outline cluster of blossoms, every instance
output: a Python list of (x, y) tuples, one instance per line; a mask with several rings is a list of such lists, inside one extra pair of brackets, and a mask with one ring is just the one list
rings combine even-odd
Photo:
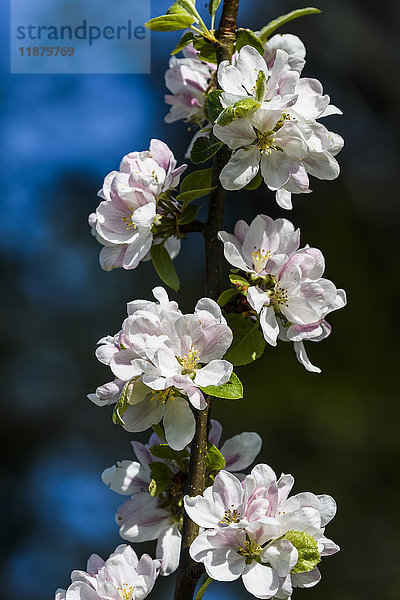
[(151, 591), (159, 573), (160, 565), (158, 560), (154, 560), (145, 553), (140, 559), (129, 545), (120, 545), (106, 561), (94, 553), (89, 559), (87, 565), (87, 572), (75, 570), (71, 575), (72, 584), (66, 590), (58, 589), (54, 600), (143, 600)]
[[(181, 541), (181, 531), (184, 511), (183, 502), (184, 491), (189, 467), (190, 448), (176, 455), (165, 450), (166, 446), (154, 432), (146, 445), (133, 441), (132, 445), (138, 461), (124, 460), (105, 470), (102, 475), (103, 482), (117, 493), (132, 497), (119, 508), (116, 518), (122, 538), (131, 542), (139, 542), (157, 540), (156, 556), (161, 562), (161, 575), (169, 575), (177, 569), (179, 561)], [(246, 432), (228, 439), (219, 450), (225, 460), (225, 468), (233, 473), (248, 468), (260, 451), (262, 442), (258, 433)], [(222, 432), (222, 428), (219, 422), (212, 420), (208, 440), (218, 449)], [(206, 474), (208, 480), (212, 483), (214, 472), (211, 465)], [(163, 481), (161, 487), (158, 479), (161, 474)], [(164, 453), (169, 458), (161, 458)]]
[(278, 338), (284, 341), (292, 341), (298, 359), (309, 372), (320, 372), (319, 368), (311, 364), (304, 347), (304, 340), (317, 342), (326, 338), (332, 329), (325, 319), (328, 314), (346, 305), (346, 295), (343, 289), (337, 289), (331, 281), (322, 277), (325, 269), (325, 260), (320, 250), (306, 246), (300, 250), (300, 231), (295, 229), (291, 222), (285, 219), (274, 220), (264, 215), (258, 215), (249, 226), (245, 221), (238, 221), (234, 230), (234, 235), (222, 231), (218, 234), (224, 245), (224, 254), (227, 261), (245, 276), (248, 284), (241, 286), (247, 298), (248, 303), (258, 316), (265, 340), (272, 346), (276, 346)]
[[(162, 241), (162, 236), (154, 239), (165, 212), (171, 206), (177, 209), (170, 194), (177, 185), (187, 165), (176, 167), (176, 161), (172, 152), (164, 142), (153, 138), (148, 151), (131, 152), (122, 159), (119, 171), (113, 171), (106, 176), (102, 188), (98, 194), (102, 200), (95, 212), (89, 216), (89, 222), (94, 236), (104, 247), (100, 253), (100, 264), (105, 271), (120, 267), (127, 269), (135, 269), (141, 261), (149, 260), (151, 245)], [(180, 240), (170, 235), (164, 244), (172, 259), (178, 254), (180, 249)]]
[[(304, 340), (317, 342), (329, 336), (328, 314), (346, 305), (345, 292), (323, 277), (325, 265), (321, 251), (307, 245), (300, 249), (300, 232), (287, 220), (258, 215), (250, 224), (238, 220), (233, 233), (218, 232), (227, 261), (234, 267), (229, 280), (236, 286), (219, 297), (225, 314), (236, 313), (228, 325), (219, 304), (210, 298), (199, 299), (192, 314), (184, 314), (162, 286), (152, 289), (156, 301), (136, 300), (129, 302), (121, 330), (98, 341), (96, 358), (111, 369), (113, 379), (88, 396), (96, 406), (113, 406), (113, 421), (132, 433), (154, 429), (147, 443), (131, 442), (137, 460), (123, 460), (104, 470), (101, 480), (115, 492), (128, 497), (115, 515), (122, 539), (132, 542), (157, 541), (155, 561), (145, 554), (140, 560), (129, 545), (120, 545), (106, 561), (92, 554), (86, 572), (73, 570), (68, 590), (57, 590), (55, 600), (143, 600), (151, 591), (158, 575), (171, 575), (179, 566), (184, 518), (189, 518), (201, 528), (189, 549), (192, 560), (203, 565), (208, 577), (222, 582), (241, 578), (245, 587), (255, 598), (289, 600), (295, 587), (312, 587), (322, 578), (317, 566), (323, 557), (336, 553), (340, 548), (324, 534), (325, 525), (336, 515), (336, 504), (332, 497), (305, 492), (289, 497), (295, 479), (284, 473), (279, 479), (267, 464), (259, 464), (246, 476), (243, 472), (251, 465), (262, 448), (259, 434), (246, 431), (221, 443), (222, 425), (209, 418), (207, 396), (235, 400), (243, 397), (243, 387), (232, 366), (246, 364), (261, 354), (247, 344), (248, 357), (239, 359), (231, 341), (243, 343), (247, 336), (234, 327), (249, 327), (263, 347), (281, 340), (293, 342), (298, 361), (310, 372), (319, 372), (306, 355)], [(269, 27), (258, 33), (241, 29), (236, 40), (238, 52), (218, 66), (201, 58), (215, 54), (214, 16), (219, 3), (210, 3), (211, 31), (207, 29), (193, 2), (175, 2), (164, 16), (148, 22), (162, 30), (190, 27), (175, 49), (183, 48), (183, 58), (172, 57), (164, 80), (171, 93), (164, 97), (170, 108), (166, 122), (185, 121), (198, 129), (189, 149), (193, 162), (205, 162), (225, 144), (232, 152), (224, 167), (197, 171), (179, 182), (186, 165), (179, 166), (167, 144), (153, 138), (148, 151), (130, 153), (123, 158), (118, 171), (108, 174), (98, 195), (103, 199), (88, 220), (93, 234), (102, 245), (99, 262), (104, 270), (116, 268), (133, 269), (150, 258), (162, 280), (176, 290), (172, 260), (180, 251), (180, 239), (189, 231), (203, 231), (210, 259), (210, 227), (217, 212), (210, 208), (207, 224), (198, 221), (189, 229), (179, 229), (195, 221), (198, 209), (189, 202), (213, 192), (218, 175), (225, 190), (256, 189), (262, 178), (282, 208), (292, 209), (292, 194), (309, 193), (309, 175), (326, 180), (337, 178), (340, 169), (334, 157), (342, 149), (343, 139), (319, 123), (319, 118), (341, 113), (324, 93), (318, 80), (301, 77), (306, 55), (303, 43), (295, 35), (276, 35), (264, 43)], [(187, 490), (205, 489), (203, 495), (187, 496)], [(194, 480), (205, 473), (204, 486)], [(202, 55), (189, 41), (206, 50)], [(197, 434), (195, 414), (199, 417)]]
[(198, 301), (193, 314), (182, 314), (176, 302), (170, 302), (164, 288), (158, 287), (152, 290), (157, 302), (138, 300), (128, 303), (128, 315), (118, 333), (101, 339), (96, 354), (98, 360), (110, 367), (116, 379), (100, 387), (88, 397), (97, 405), (117, 403), (116, 414), (127, 431), (140, 432), (163, 420), (167, 443), (175, 450), (181, 450), (192, 440), (195, 430), (195, 419), (188, 402), (196, 409), (204, 409), (206, 404), (202, 388), (222, 385), (230, 380), (233, 368), (231, 363), (222, 359), (232, 342), (232, 332), (228, 326), (217, 303), (207, 297)]
[(307, 492), (288, 497), (294, 482), (292, 475), (283, 475), (277, 480), (275, 473), (268, 465), (258, 464), (243, 481), (227, 471), (220, 471), (211, 487), (207, 488), (202, 496), (184, 497), (185, 509), (192, 520), (204, 529), (190, 546), (190, 554), (195, 561), (203, 563), (209, 577), (219, 581), (232, 581), (241, 577), (245, 588), (256, 598), (267, 599), (273, 597), (285, 599), (290, 597), (294, 587), (310, 587), (318, 583), (321, 577), (317, 565), (323, 556), (331, 555), (339, 550), (338, 546), (324, 535), (324, 527), (336, 514), (336, 504), (332, 497)]
[(243, 102), (250, 102), (246, 115), (239, 111), (224, 124), (215, 123), (212, 129), (214, 134), (234, 152), (229, 162), (223, 170), (219, 179), (226, 190), (237, 190), (243, 188), (255, 178), (259, 170), (268, 188), (276, 192), (276, 199), (281, 208), (292, 209), (291, 194), (309, 193), (309, 175), (326, 180), (335, 179), (339, 174), (339, 166), (334, 156), (343, 148), (343, 140), (339, 135), (327, 130), (317, 119), (334, 114), (341, 114), (341, 110), (330, 104), (330, 97), (324, 93), (319, 80), (299, 77), (306, 61), (304, 44), (295, 35), (274, 35), (266, 44), (264, 58), (251, 46), (245, 46), (234, 56), (231, 65), (227, 60), (221, 63), (215, 76), (213, 65), (199, 61), (194, 49), (187, 50), (185, 59), (172, 58), (166, 77), (167, 85), (174, 95), (166, 97), (167, 102), (173, 106), (166, 118), (167, 122), (181, 119), (202, 124), (204, 130), (196, 135), (206, 135), (211, 126), (205, 110), (205, 101), (207, 93), (217, 82), (222, 92), (220, 99), (223, 108), (243, 107)]

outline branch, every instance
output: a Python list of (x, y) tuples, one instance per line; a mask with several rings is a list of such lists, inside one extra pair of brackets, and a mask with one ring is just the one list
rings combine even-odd
[[(214, 157), (213, 166), (212, 187), (216, 186), (210, 196), (208, 219), (204, 232), (206, 260), (206, 295), (216, 300), (221, 290), (222, 246), (217, 237), (218, 232), (222, 227), (226, 191), (222, 187), (219, 178), (221, 171), (228, 161), (231, 153), (227, 147), (223, 147)], [(196, 433), (191, 445), (190, 463), (186, 493), (191, 496), (202, 494), (204, 490), (205, 482), (206, 461), (211, 399), (207, 398), (207, 408), (196, 413)], [(197, 536), (199, 528), (185, 513), (182, 530), (182, 546), (180, 564), (178, 571), (174, 600), (192, 600), (194, 595), (198, 579), (203, 571), (203, 567), (194, 562), (189, 555), (189, 549), (191, 544)], [(223, 60), (231, 61), (234, 46), (239, 0), (224, 0), (221, 18), (216, 36), (219, 42), (217, 49), (218, 66)]]

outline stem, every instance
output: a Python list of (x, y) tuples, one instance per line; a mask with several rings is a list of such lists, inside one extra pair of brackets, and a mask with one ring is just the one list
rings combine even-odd
[(196, 595), (195, 600), (202, 600), (203, 597), (206, 590), (211, 583), (214, 580), (206, 575), (200, 588), (197, 594)]
[[(216, 186), (210, 195), (208, 218), (204, 231), (206, 260), (206, 295), (214, 300), (218, 298), (221, 290), (222, 246), (217, 237), (218, 231), (222, 229), (224, 206), (226, 191), (222, 188), (219, 178), (221, 171), (228, 161), (231, 154), (229, 149), (225, 145), (214, 157), (213, 166), (212, 187)], [(178, 569), (174, 600), (192, 600), (194, 595), (198, 579), (204, 571), (204, 566), (192, 560), (189, 554), (190, 545), (198, 535), (199, 528), (185, 513), (182, 530), (182, 544), (180, 564)], [(194, 438), (191, 444), (191, 453), (186, 493), (191, 496), (202, 494), (205, 486), (205, 478), (210, 406), (210, 399), (207, 397), (207, 408), (196, 413), (196, 430)], [(224, 0), (221, 18), (216, 36), (219, 42), (216, 47), (217, 53), (218, 65), (224, 60), (231, 61), (236, 34), (236, 25), (239, 0)]]

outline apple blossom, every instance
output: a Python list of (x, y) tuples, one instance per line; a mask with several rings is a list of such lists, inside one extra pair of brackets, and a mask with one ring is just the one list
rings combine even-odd
[(193, 44), (190, 44), (183, 49), (184, 58), (171, 57), (169, 63), (169, 67), (165, 74), (165, 81), (167, 88), (173, 93), (165, 95), (165, 102), (171, 106), (170, 111), (165, 118), (166, 123), (172, 123), (181, 119), (186, 122), (195, 123), (202, 127), (209, 121), (205, 109), (205, 103), (206, 95), (217, 67), (211, 63), (207, 63), (202, 61), (197, 58), (198, 52), (194, 49)]
[(286, 52), (288, 56), (288, 64), (291, 69), (301, 73), (305, 63), (306, 50), (302, 41), (296, 36), (292, 34), (277, 34), (266, 41), (265, 48), (264, 59), (269, 69), (273, 67), (277, 52), (279, 49)]
[(87, 564), (87, 572), (81, 571), (73, 571), (71, 575), (72, 582), (67, 590), (58, 589), (55, 595), (55, 600), (143, 600), (152, 590), (159, 571), (159, 561), (153, 560), (146, 553), (139, 559), (131, 547), (127, 545), (119, 545), (106, 561), (94, 554), (90, 557)]
[[(161, 238), (154, 238), (157, 227), (163, 215), (163, 209), (158, 200), (161, 196), (178, 185), (181, 173), (186, 169), (186, 165), (176, 168), (176, 161), (169, 147), (159, 140), (153, 139), (150, 144), (150, 150), (141, 152), (132, 152), (122, 159), (119, 172), (115, 171), (106, 176), (103, 186), (98, 195), (103, 199), (96, 211), (89, 216), (89, 222), (94, 236), (104, 247), (100, 254), (100, 263), (103, 269), (108, 270), (119, 267), (126, 269), (135, 269), (142, 260), (148, 260), (151, 244), (161, 242)], [(172, 259), (179, 253), (180, 241), (171, 236), (165, 243)]]
[(233, 365), (222, 358), (232, 342), (232, 333), (225, 320), (217, 303), (207, 298), (199, 299), (193, 314), (182, 315), (175, 303), (170, 303), (164, 288), (155, 288), (154, 294), (159, 300), (158, 304), (139, 301), (128, 304), (128, 316), (119, 333), (102, 339), (96, 354), (100, 361), (109, 365), (117, 380), (101, 387), (96, 395), (89, 398), (102, 405), (113, 402), (117, 396), (117, 389), (125, 382), (118, 401), (123, 404), (123, 418), (120, 410), (116, 412), (119, 420), (128, 431), (134, 432), (143, 431), (163, 420), (167, 440), (171, 447), (177, 450), (184, 448), (193, 438), (195, 427), (195, 420), (186, 398), (197, 409), (205, 409), (206, 403), (201, 388), (222, 385), (230, 380)]
[(295, 479), (290, 475), (282, 475), (278, 480), (269, 465), (261, 464), (255, 467), (242, 483), (233, 475), (225, 471), (220, 471), (211, 487), (207, 488), (202, 496), (191, 497), (185, 496), (185, 509), (192, 520), (205, 529), (190, 546), (190, 554), (195, 561), (203, 563), (209, 577), (221, 581), (233, 581), (241, 576), (246, 589), (256, 597), (264, 599), (280, 594), (284, 597), (291, 595), (286, 593), (291, 587), (318, 581), (321, 575), (316, 567), (323, 556), (339, 551), (338, 545), (324, 537), (324, 526), (335, 516), (336, 504), (330, 496), (317, 496), (311, 493), (301, 493), (288, 498)]
[[(152, 452), (152, 447), (163, 442), (153, 433), (146, 445), (132, 441), (133, 448), (139, 462), (127, 460), (121, 461), (103, 472), (102, 479), (112, 490), (123, 495), (132, 496), (120, 508), (116, 516), (117, 523), (120, 527), (120, 536), (132, 543), (157, 539), (156, 557), (161, 560), (161, 575), (168, 575), (176, 570), (179, 561), (183, 507), (183, 488), (187, 478), (190, 447), (186, 448), (186, 456), (168, 460), (154, 456)], [(255, 433), (245, 432), (226, 441), (219, 450), (226, 460), (226, 468), (235, 471), (245, 469), (252, 463), (261, 448), (261, 438)], [(150, 465), (156, 462), (165, 464), (170, 477), (170, 484), (159, 493), (152, 477)], [(209, 441), (218, 446), (222, 431), (221, 425), (212, 419), (209, 437)]]

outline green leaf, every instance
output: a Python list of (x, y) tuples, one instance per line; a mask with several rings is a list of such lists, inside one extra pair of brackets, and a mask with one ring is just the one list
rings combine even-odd
[(253, 47), (259, 52), (262, 57), (265, 51), (264, 46), (259, 37), (255, 33), (255, 32), (249, 29), (241, 28), (237, 30), (236, 47), (236, 51), (240, 51), (241, 48), (246, 45), (249, 45)]
[(199, 189), (210, 188), (212, 181), (212, 168), (205, 169), (196, 170), (188, 174), (182, 181), (180, 187), (180, 191), (181, 193)]
[(167, 460), (180, 460), (189, 457), (189, 452), (185, 449), (180, 451), (174, 450), (167, 444), (158, 444), (150, 447), (150, 451), (153, 456)]
[(215, 46), (212, 42), (206, 39), (202, 36), (196, 36), (193, 42), (194, 48), (200, 52), (197, 57), (198, 59), (216, 64), (217, 62), (217, 58)]
[(259, 33), (260, 40), (265, 44), (269, 36), (277, 29), (288, 22), (294, 19), (311, 14), (317, 14), (322, 12), (319, 9), (311, 7), (306, 8), (298, 9), (281, 16), (265, 25)]
[(231, 288), (229, 289), (224, 291), (219, 297), (217, 303), (218, 301), (219, 306), (223, 307), (224, 306), (239, 293), (237, 289)]
[(209, 442), (208, 445), (206, 461), (207, 469), (209, 471), (218, 471), (225, 468), (226, 462), (224, 457), (217, 447)]
[(209, 6), (208, 4), (209, 14), (213, 16), (216, 14), (216, 13), (221, 2), (221, 0), (209, 0)]
[[(184, 207), (177, 222), (181, 225), (185, 225), (191, 223), (197, 216), (200, 206), (196, 205), (189, 204)], [(208, 192), (208, 190), (198, 190), (197, 193), (204, 192), (200, 195), (206, 195)], [(192, 192), (187, 192), (188, 195)], [(196, 197), (202, 197), (197, 195)]]
[(224, 127), (232, 123), (235, 119), (236, 118), (234, 106), (230, 106), (224, 109), (223, 109), (221, 113), (220, 113), (215, 121), (215, 123), (223, 127)]
[(190, 43), (194, 39), (194, 35), (191, 31), (184, 33), (180, 40), (174, 49), (173, 51), (172, 49), (171, 55), (174, 55), (178, 53)]
[(150, 471), (152, 480), (149, 486), (150, 495), (154, 497), (162, 493), (167, 488), (171, 481), (174, 475), (173, 473), (165, 463), (155, 462), (149, 464)]
[(235, 366), (240, 366), (248, 364), (261, 357), (265, 349), (266, 343), (259, 327), (258, 321), (254, 322), (247, 317), (236, 314), (227, 315), (227, 321), (229, 326), (232, 330), (234, 335), (233, 342), (224, 357), (224, 359), (230, 362)]
[(266, 76), (264, 72), (265, 71), (260, 70), (257, 77), (256, 84), (256, 100), (260, 102), (263, 102), (265, 96), (266, 84)]
[(205, 162), (215, 155), (218, 151), (224, 144), (219, 140), (211, 133), (209, 138), (203, 137), (198, 138), (195, 142), (193, 146), (190, 159), (193, 163), (197, 164)]
[(218, 386), (208, 386), (200, 389), (206, 394), (215, 397), (226, 399), (234, 400), (239, 399), (243, 397), (243, 387), (241, 382), (235, 373), (232, 373), (230, 380), (226, 383), (222, 385)]
[(195, 22), (199, 22), (199, 15), (196, 9), (194, 0), (176, 0), (170, 7), (167, 11), (167, 15), (171, 14), (176, 15), (188, 15), (194, 18)]
[(211, 122), (214, 122), (218, 116), (223, 110), (220, 99), (221, 94), (223, 93), (222, 90), (213, 90), (208, 93), (206, 100), (206, 111), (209, 118)]
[(192, 16), (188, 15), (182, 15), (170, 14), (154, 18), (149, 21), (145, 23), (146, 28), (152, 31), (159, 31), (163, 32), (168, 31), (176, 31), (184, 29), (191, 26), (195, 20)]
[(125, 424), (123, 419), (123, 415), (126, 411), (129, 406), (128, 397), (130, 396), (132, 383), (131, 381), (128, 381), (123, 388), (117, 403), (115, 404), (112, 416), (113, 423), (118, 424), (124, 426)]
[(151, 248), (151, 258), (155, 269), (161, 280), (175, 291), (179, 291), (180, 284), (179, 279), (172, 261), (167, 251), (164, 246), (164, 242), (160, 244), (153, 244)]
[(259, 187), (263, 180), (261, 173), (261, 170), (259, 170), (257, 174), (244, 189), (249, 190), (255, 190)]

